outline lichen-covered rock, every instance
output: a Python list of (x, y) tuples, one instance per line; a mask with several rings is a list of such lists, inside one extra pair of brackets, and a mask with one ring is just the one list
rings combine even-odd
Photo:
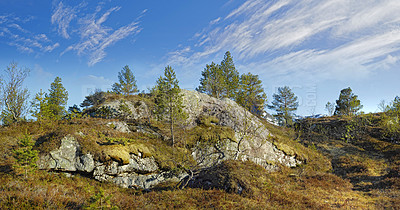
[(106, 102), (95, 109), (94, 113), (96, 113), (96, 115), (105, 115), (107, 119), (108, 118), (117, 118), (130, 119), (135, 120), (146, 119), (150, 116), (150, 112), (149, 108), (146, 104), (145, 102), (139, 100), (137, 101), (115, 100), (116, 101), (112, 101)]
[(188, 114), (188, 122), (190, 128), (196, 126), (199, 118), (206, 116), (217, 118), (219, 122), (215, 122), (216, 125), (228, 127), (234, 130), (235, 134), (235, 140), (222, 140), (214, 144), (198, 144), (194, 147), (192, 155), (202, 167), (210, 167), (222, 161), (231, 159), (236, 160), (249, 160), (263, 166), (267, 169), (274, 169), (277, 162), (290, 167), (294, 167), (302, 162), (296, 160), (295, 155), (287, 154), (280, 150), (268, 140), (273, 136), (264, 125), (262, 121), (232, 100), (225, 98), (220, 100), (199, 92), (193, 91), (182, 90), (184, 100), (185, 110)]
[(54, 150), (43, 156), (41, 156), (38, 162), (38, 167), (41, 169), (50, 169), (62, 171), (68, 171), (73, 172), (77, 171), (88, 172), (92, 172), (94, 168), (94, 162), (93, 158), (91, 154), (87, 154), (83, 155), (81, 153), (80, 146), (74, 137), (68, 135), (61, 140), (61, 145), (58, 149)]

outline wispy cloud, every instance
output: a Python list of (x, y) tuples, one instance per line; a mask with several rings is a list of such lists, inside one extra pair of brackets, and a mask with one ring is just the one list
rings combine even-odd
[[(399, 32), (400, 16), (400, 2), (396, 0), (366, 0), (361, 3), (349, 0), (311, 0), (307, 1), (287, 0), (274, 1), (256, 0), (248, 0), (225, 17), (210, 22), (210, 26), (193, 36), (197, 41), (191, 45), (182, 48), (190, 47), (191, 51), (182, 54), (180, 50), (169, 54), (169, 62), (185, 67), (208, 60), (216, 55), (222, 56), (225, 51), (230, 50), (235, 56), (235, 61), (243, 68), (262, 74), (266, 72), (279, 75), (308, 74), (314, 76), (328, 77), (341, 72), (348, 74), (367, 75), (379, 67), (387, 67), (395, 64), (400, 60), (396, 57), (400, 52), (400, 36)], [(190, 61), (187, 65), (181, 61)]]
[[(99, 3), (98, 5), (92, 13), (86, 13), (83, 17), (78, 14), (78, 8), (86, 6), (87, 5), (79, 5), (76, 7), (65, 6), (61, 1), (53, 12), (52, 20), (53, 24), (57, 24), (60, 34), (65, 38), (70, 38), (67, 28), (71, 28), (71, 21), (77, 19), (78, 28), (77, 26), (75, 32), (79, 37), (79, 41), (71, 45), (64, 50), (61, 55), (69, 51), (75, 51), (79, 56), (84, 55), (88, 55), (88, 65), (91, 66), (103, 60), (106, 55), (106, 48), (110, 47), (113, 44), (129, 36), (140, 32), (139, 23), (137, 19), (126, 25), (115, 29), (105, 24), (111, 14), (121, 9), (121, 7), (113, 7), (103, 12), (102, 12), (104, 4)], [(139, 16), (140, 18), (146, 11), (145, 9)]]
[(56, 24), (58, 28), (58, 33), (62, 36), (67, 39), (71, 37), (70, 36), (68, 32), (68, 29), (72, 20), (77, 17), (77, 13), (79, 12), (79, 8), (83, 6), (85, 4), (83, 3), (75, 7), (71, 7), (67, 5), (64, 5), (63, 2), (58, 2), (60, 3), (56, 4), (51, 17), (51, 22), (52, 24)]
[(24, 27), (24, 25), (32, 20), (32, 17), (23, 18), (19, 17), (15, 17), (14, 15), (4, 15), (0, 17), (0, 36), (2, 37), (2, 41), (7, 44), (11, 46), (15, 46), (20, 52), (42, 54), (40, 53), (50, 52), (56, 48), (59, 47), (59, 43), (55, 43), (52, 41), (43, 33), (39, 34), (32, 32)]

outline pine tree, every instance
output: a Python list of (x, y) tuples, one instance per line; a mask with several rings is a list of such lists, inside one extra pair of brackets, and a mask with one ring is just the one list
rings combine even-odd
[(104, 92), (100, 89), (95, 89), (95, 92), (91, 94), (90, 95), (85, 97), (84, 101), (80, 104), (81, 107), (85, 107), (96, 106), (103, 103), (105, 101), (106, 93)]
[(353, 93), (350, 87), (347, 88), (343, 89), (342, 89), (340, 93), (339, 98), (336, 102), (336, 107), (334, 115), (346, 115), (350, 116), (356, 114), (363, 107), (358, 99), (358, 96)]
[(398, 96), (396, 96), (392, 103), (392, 108), (391, 108), (392, 110), (397, 112), (400, 113), (400, 97)]
[(262, 86), (262, 82), (259, 78), (258, 75), (254, 75), (249, 72), (249, 73), (241, 75), (240, 80), (239, 90), (236, 98), (236, 102), (240, 105), (244, 107), (252, 113), (256, 115), (261, 116), (263, 113), (266, 106), (267, 101), (267, 97)]
[(206, 67), (202, 73), (202, 77), (200, 80), (200, 86), (196, 90), (200, 92), (205, 93), (213, 97), (220, 98), (226, 98), (235, 99), (239, 86), (239, 74), (234, 65), (232, 56), (229, 51), (227, 51), (220, 65), (216, 64), (212, 61), (211, 65), (206, 65)]
[(326, 111), (327, 110), (329, 115), (332, 116), (333, 115), (335, 110), (335, 106), (334, 103), (328, 102), (327, 103), (325, 106)]
[(31, 113), (33, 117), (37, 118), (38, 122), (39, 121), (54, 119), (55, 117), (53, 113), (50, 108), (50, 106), (47, 100), (45, 93), (41, 89), (39, 93), (37, 93), (31, 103)]
[(21, 120), (28, 110), (28, 106), (27, 106), (29, 95), (28, 89), (23, 87), (23, 83), (30, 71), (29, 69), (18, 68), (18, 64), (12, 61), (5, 71), (5, 80), (0, 79), (0, 93), (2, 93), (0, 96), (0, 105), (2, 105), (4, 109), (2, 111), (0, 115), (0, 119), (4, 125), (8, 125), (17, 122)]
[(165, 69), (164, 76), (159, 78), (156, 83), (157, 83), (156, 87), (154, 88), (156, 111), (157, 118), (160, 120), (164, 120), (165, 117), (170, 126), (171, 139), (173, 147), (175, 144), (175, 137), (174, 135), (175, 125), (180, 122), (186, 118), (186, 114), (183, 109), (184, 108), (183, 104), (183, 100), (180, 87), (179, 86), (179, 82), (176, 78), (174, 70), (168, 65)]
[(23, 138), (19, 139), (18, 148), (19, 149), (13, 150), (14, 156), (18, 165), (16, 166), (23, 169), (25, 174), (25, 178), (27, 178), (28, 172), (31, 169), (36, 167), (36, 161), (38, 157), (38, 151), (33, 149), (34, 143), (31, 138), (28, 134), (24, 134)]
[(288, 86), (284, 86), (286, 87), (279, 87), (278, 89), (278, 93), (273, 95), (274, 100), (269, 108), (274, 109), (277, 113), (275, 116), (286, 126), (291, 125), (293, 116), (292, 115), (295, 110), (297, 110), (298, 105), (297, 98), (295, 95)]
[(225, 79), (223, 76), (221, 69), (219, 65), (212, 62), (211, 65), (206, 64), (206, 67), (202, 73), (202, 77), (200, 80), (200, 85), (196, 90), (200, 92), (205, 93), (213, 97), (217, 98), (221, 98), (223, 91), (224, 87)]
[(230, 52), (228, 51), (224, 54), (224, 58), (221, 62), (220, 67), (222, 72), (225, 79), (223, 96), (229, 98), (234, 99), (238, 90), (239, 84), (239, 74), (235, 67), (234, 62), (233, 64), (233, 59)]
[(60, 77), (56, 77), (51, 86), (49, 90), (49, 94), (46, 94), (47, 105), (49, 106), (51, 114), (56, 118), (54, 119), (61, 119), (66, 113), (66, 107), (68, 99), (68, 93), (67, 91), (61, 83), (62, 81)]
[(118, 94), (121, 94), (127, 96), (127, 95), (131, 95), (138, 92), (138, 91), (135, 78), (133, 74), (128, 65), (126, 65), (118, 74), (119, 83), (114, 83), (112, 87), (113, 91)]

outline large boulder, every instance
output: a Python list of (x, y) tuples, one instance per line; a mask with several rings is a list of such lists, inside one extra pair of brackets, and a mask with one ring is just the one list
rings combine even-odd
[(276, 169), (277, 163), (291, 167), (295, 167), (296, 165), (302, 163), (293, 155), (285, 154), (285, 152), (280, 150), (269, 141), (272, 135), (259, 118), (253, 115), (235, 102), (227, 98), (219, 99), (214, 98), (202, 93), (194, 91), (182, 90), (184, 100), (185, 110), (188, 114), (188, 122), (189, 127), (193, 127), (197, 125), (198, 119), (204, 116), (218, 118), (216, 125), (232, 128), (235, 133), (235, 139), (225, 139), (211, 145), (203, 144), (199, 144), (193, 150), (192, 154), (199, 163), (205, 167), (210, 167), (224, 160), (234, 159), (237, 160), (249, 160), (263, 166), (267, 169)]
[(91, 154), (81, 154), (81, 150), (79, 144), (73, 136), (68, 135), (61, 140), (61, 146), (57, 149), (52, 151), (47, 154), (40, 157), (38, 165), (39, 169), (49, 169), (61, 171), (72, 172), (80, 171), (83, 172), (92, 172), (95, 167), (95, 163)]

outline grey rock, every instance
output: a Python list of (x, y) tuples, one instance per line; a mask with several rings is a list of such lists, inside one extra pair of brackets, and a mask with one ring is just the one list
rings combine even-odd
[(122, 122), (116, 121), (115, 122), (111, 122), (107, 123), (108, 126), (120, 132), (125, 133), (129, 133), (131, 132), (126, 122)]
[(189, 128), (196, 126), (197, 119), (202, 116), (215, 116), (219, 121), (218, 125), (232, 128), (235, 132), (236, 142), (231, 141), (227, 139), (219, 142), (214, 145), (199, 144), (193, 149), (192, 154), (199, 164), (204, 167), (209, 167), (219, 163), (224, 160), (232, 159), (237, 160), (249, 160), (263, 166), (267, 169), (277, 169), (270, 163), (279, 163), (290, 167), (294, 167), (301, 163), (293, 156), (288, 156), (269, 141), (272, 135), (260, 120), (235, 102), (226, 98), (219, 100), (202, 93), (194, 91), (182, 90), (184, 100), (185, 110), (189, 116), (187, 122)]
[(52, 151), (48, 154), (43, 156), (39, 158), (38, 165), (39, 169), (50, 169), (62, 171), (69, 171), (73, 172), (78, 171), (89, 172), (93, 171), (94, 167), (94, 162), (93, 158), (91, 154), (87, 154), (83, 155), (81, 153), (80, 146), (74, 137), (68, 135), (61, 140), (61, 144), (60, 148)]

